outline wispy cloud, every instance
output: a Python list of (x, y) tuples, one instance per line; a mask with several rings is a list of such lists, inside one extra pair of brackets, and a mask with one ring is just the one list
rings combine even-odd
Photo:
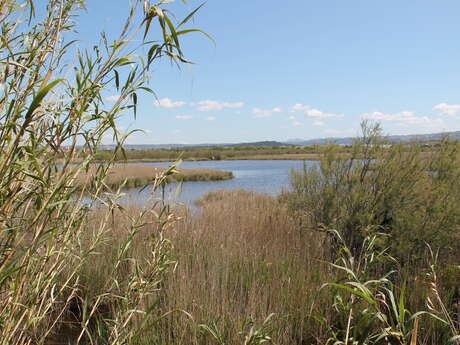
[(205, 120), (209, 121), (213, 121), (216, 120), (216, 117), (212, 116), (208, 116), (210, 117), (206, 117)]
[(329, 113), (323, 112), (317, 109), (316, 109), (313, 108), (306, 111), (305, 112), (305, 116), (313, 118), (323, 119), (328, 118), (341, 118), (345, 115), (341, 114)]
[(310, 109), (311, 109), (311, 107), (307, 105), (304, 105), (300, 103), (298, 103), (291, 107), (291, 112), (295, 112), (306, 111)]
[(163, 98), (154, 101), (154, 105), (158, 107), (169, 108), (174, 108), (183, 106), (187, 103), (183, 101), (172, 101), (171, 99), (167, 98)]
[(341, 118), (345, 116), (342, 114), (328, 113), (312, 107), (308, 105), (300, 104), (302, 103), (298, 103), (296, 104), (290, 108), (291, 112), (301, 112), (307, 117), (320, 119), (333, 118)]
[(171, 132), (174, 134), (178, 134), (182, 133), (182, 130), (178, 129), (176, 129)]
[(298, 127), (299, 126), (303, 126), (303, 123), (297, 120), (298, 119), (294, 116), (290, 116), (289, 115), (288, 120), (291, 121), (292, 126)]
[(244, 106), (244, 102), (224, 102), (213, 100), (205, 100), (197, 103), (199, 112), (200, 111), (205, 111), (222, 110), (226, 108), (240, 108)]
[(282, 111), (281, 108), (276, 107), (271, 109), (266, 109), (254, 108), (252, 109), (252, 113), (253, 113), (255, 118), (266, 118), (270, 117), (275, 113), (279, 113)]
[(460, 105), (456, 104), (450, 104), (443, 103), (439, 104), (434, 107), (433, 108), (434, 111), (438, 111), (443, 115), (451, 116), (455, 116), (458, 112), (460, 109)]
[(402, 124), (418, 125), (425, 124), (431, 124), (439, 121), (439, 119), (433, 119), (426, 116), (416, 116), (414, 112), (409, 111), (405, 111), (391, 114), (376, 111), (371, 113), (366, 113), (362, 115), (362, 119), (368, 119), (380, 121), (387, 121), (394, 122)]
[(177, 118), (175, 119), (188, 120), (193, 118), (193, 116), (189, 115), (179, 115), (175, 117)]

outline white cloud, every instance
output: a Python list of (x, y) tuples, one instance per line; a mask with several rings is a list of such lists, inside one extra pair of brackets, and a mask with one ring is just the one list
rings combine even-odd
[(171, 132), (174, 134), (178, 134), (182, 133), (182, 130), (178, 129), (176, 129)]
[(180, 115), (176, 116), (176, 119), (187, 120), (194, 118), (192, 117), (194, 116), (186, 115)]
[(441, 111), (439, 112), (443, 115), (453, 116), (457, 114), (460, 109), (460, 105), (450, 104), (442, 103), (440, 104), (439, 104), (434, 107), (433, 108), (434, 111)]
[(315, 126), (324, 126), (325, 124), (324, 122), (320, 120), (317, 120), (313, 122), (312, 125)]
[(183, 106), (187, 103), (183, 101), (172, 101), (171, 99), (167, 98), (163, 98), (154, 101), (154, 105), (158, 107), (169, 108), (174, 108)]
[(291, 107), (291, 112), (303, 112), (306, 117), (316, 118), (320, 119), (331, 118), (341, 118), (345, 115), (342, 114), (328, 113), (322, 111), (318, 109), (312, 108), (311, 106), (298, 103)]
[(270, 117), (275, 113), (280, 113), (282, 110), (278, 107), (277, 107), (270, 109), (266, 109), (254, 108), (252, 109), (252, 113), (253, 113), (255, 118), (266, 118)]
[(210, 117), (206, 117), (205, 120), (209, 121), (213, 121), (216, 120), (216, 117), (212, 116), (208, 116)]
[(313, 109), (306, 110), (304, 114), (308, 117), (323, 119), (328, 118), (340, 118), (344, 116), (342, 114), (326, 113), (321, 111), (317, 109), (311, 108)]
[(311, 109), (311, 107), (307, 105), (303, 105), (303, 104), (298, 103), (296, 104), (295, 105), (291, 107), (291, 111), (294, 112), (302, 111), (306, 111), (310, 109)]
[(222, 109), (229, 108), (240, 108), (244, 106), (244, 102), (223, 102), (212, 100), (205, 100), (197, 103), (198, 106), (199, 104), (198, 110), (201, 111), (224, 110)]
[(366, 113), (362, 115), (362, 118), (380, 121), (389, 121), (404, 124), (416, 125), (429, 124), (435, 123), (440, 121), (429, 118), (429, 117), (425, 116), (416, 116), (414, 112), (406, 111), (401, 112), (392, 114), (388, 114), (376, 111), (371, 113)]
[(290, 116), (289, 115), (288, 120), (293, 121), (291, 122), (292, 126), (297, 126), (295, 127), (302, 126), (303, 126), (303, 123), (297, 120), (298, 119), (294, 116)]
[(409, 112), (405, 111), (407, 112), (403, 112), (392, 114), (387, 114), (379, 112), (368, 113), (362, 115), (362, 118), (380, 121), (384, 121), (391, 122), (401, 127), (409, 128), (412, 133), (416, 132), (421, 133), (431, 133), (439, 131), (445, 131), (447, 126), (443, 118), (436, 118), (425, 116), (416, 116), (414, 112)]

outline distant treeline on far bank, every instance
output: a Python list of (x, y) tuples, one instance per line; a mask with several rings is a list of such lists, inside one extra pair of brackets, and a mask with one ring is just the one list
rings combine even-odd
[[(130, 148), (116, 153), (116, 160), (123, 161), (174, 161), (178, 159), (187, 160), (233, 160), (240, 159), (244, 160), (251, 159), (295, 159), (318, 160), (334, 146), (336, 152), (340, 152), (346, 155), (351, 152), (351, 145), (335, 144), (331, 143), (326, 145), (319, 145), (299, 146), (295, 145), (271, 146), (223, 146), (193, 147), (189, 146), (168, 148)], [(99, 151), (96, 155), (96, 159), (100, 161), (110, 160), (114, 153), (114, 149), (105, 149)], [(439, 142), (427, 142), (419, 144), (423, 150), (429, 151), (434, 150), (439, 146)]]

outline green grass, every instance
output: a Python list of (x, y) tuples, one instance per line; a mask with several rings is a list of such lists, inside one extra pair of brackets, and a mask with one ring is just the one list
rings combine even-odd
[[(240, 147), (223, 147), (203, 148), (157, 149), (139, 150), (135, 149), (125, 150), (125, 157), (120, 153), (116, 158), (121, 161), (125, 160), (132, 161), (175, 161), (179, 157), (183, 160), (229, 160), (270, 159), (301, 159), (316, 160), (320, 158), (324, 149), (316, 146), (299, 147), (295, 146), (270, 147), (266, 146), (255, 147), (248, 146)], [(105, 161), (113, 152), (109, 150), (98, 152), (96, 156), (98, 160)]]

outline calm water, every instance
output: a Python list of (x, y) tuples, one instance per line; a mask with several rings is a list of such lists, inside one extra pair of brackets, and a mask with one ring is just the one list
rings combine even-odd
[[(181, 184), (169, 184), (166, 188), (165, 194), (167, 202), (176, 203), (183, 203), (188, 205), (192, 205), (194, 201), (199, 199), (205, 194), (211, 191), (222, 189), (226, 190), (243, 189), (271, 195), (277, 195), (283, 190), (289, 190), (289, 178), (291, 169), (302, 170), (305, 161), (308, 167), (319, 163), (315, 161), (285, 160), (232, 160), (230, 161), (212, 161), (184, 162), (179, 165), (183, 168), (205, 168), (225, 170), (233, 173), (234, 179), (222, 181), (190, 182), (185, 182)], [(137, 202), (144, 203), (148, 200), (150, 193), (149, 187), (140, 192), (140, 188), (135, 188), (124, 191), (127, 195), (125, 200), (131, 202)], [(171, 165), (171, 162), (156, 163), (147, 163), (143, 162), (133, 164), (167, 167)]]

